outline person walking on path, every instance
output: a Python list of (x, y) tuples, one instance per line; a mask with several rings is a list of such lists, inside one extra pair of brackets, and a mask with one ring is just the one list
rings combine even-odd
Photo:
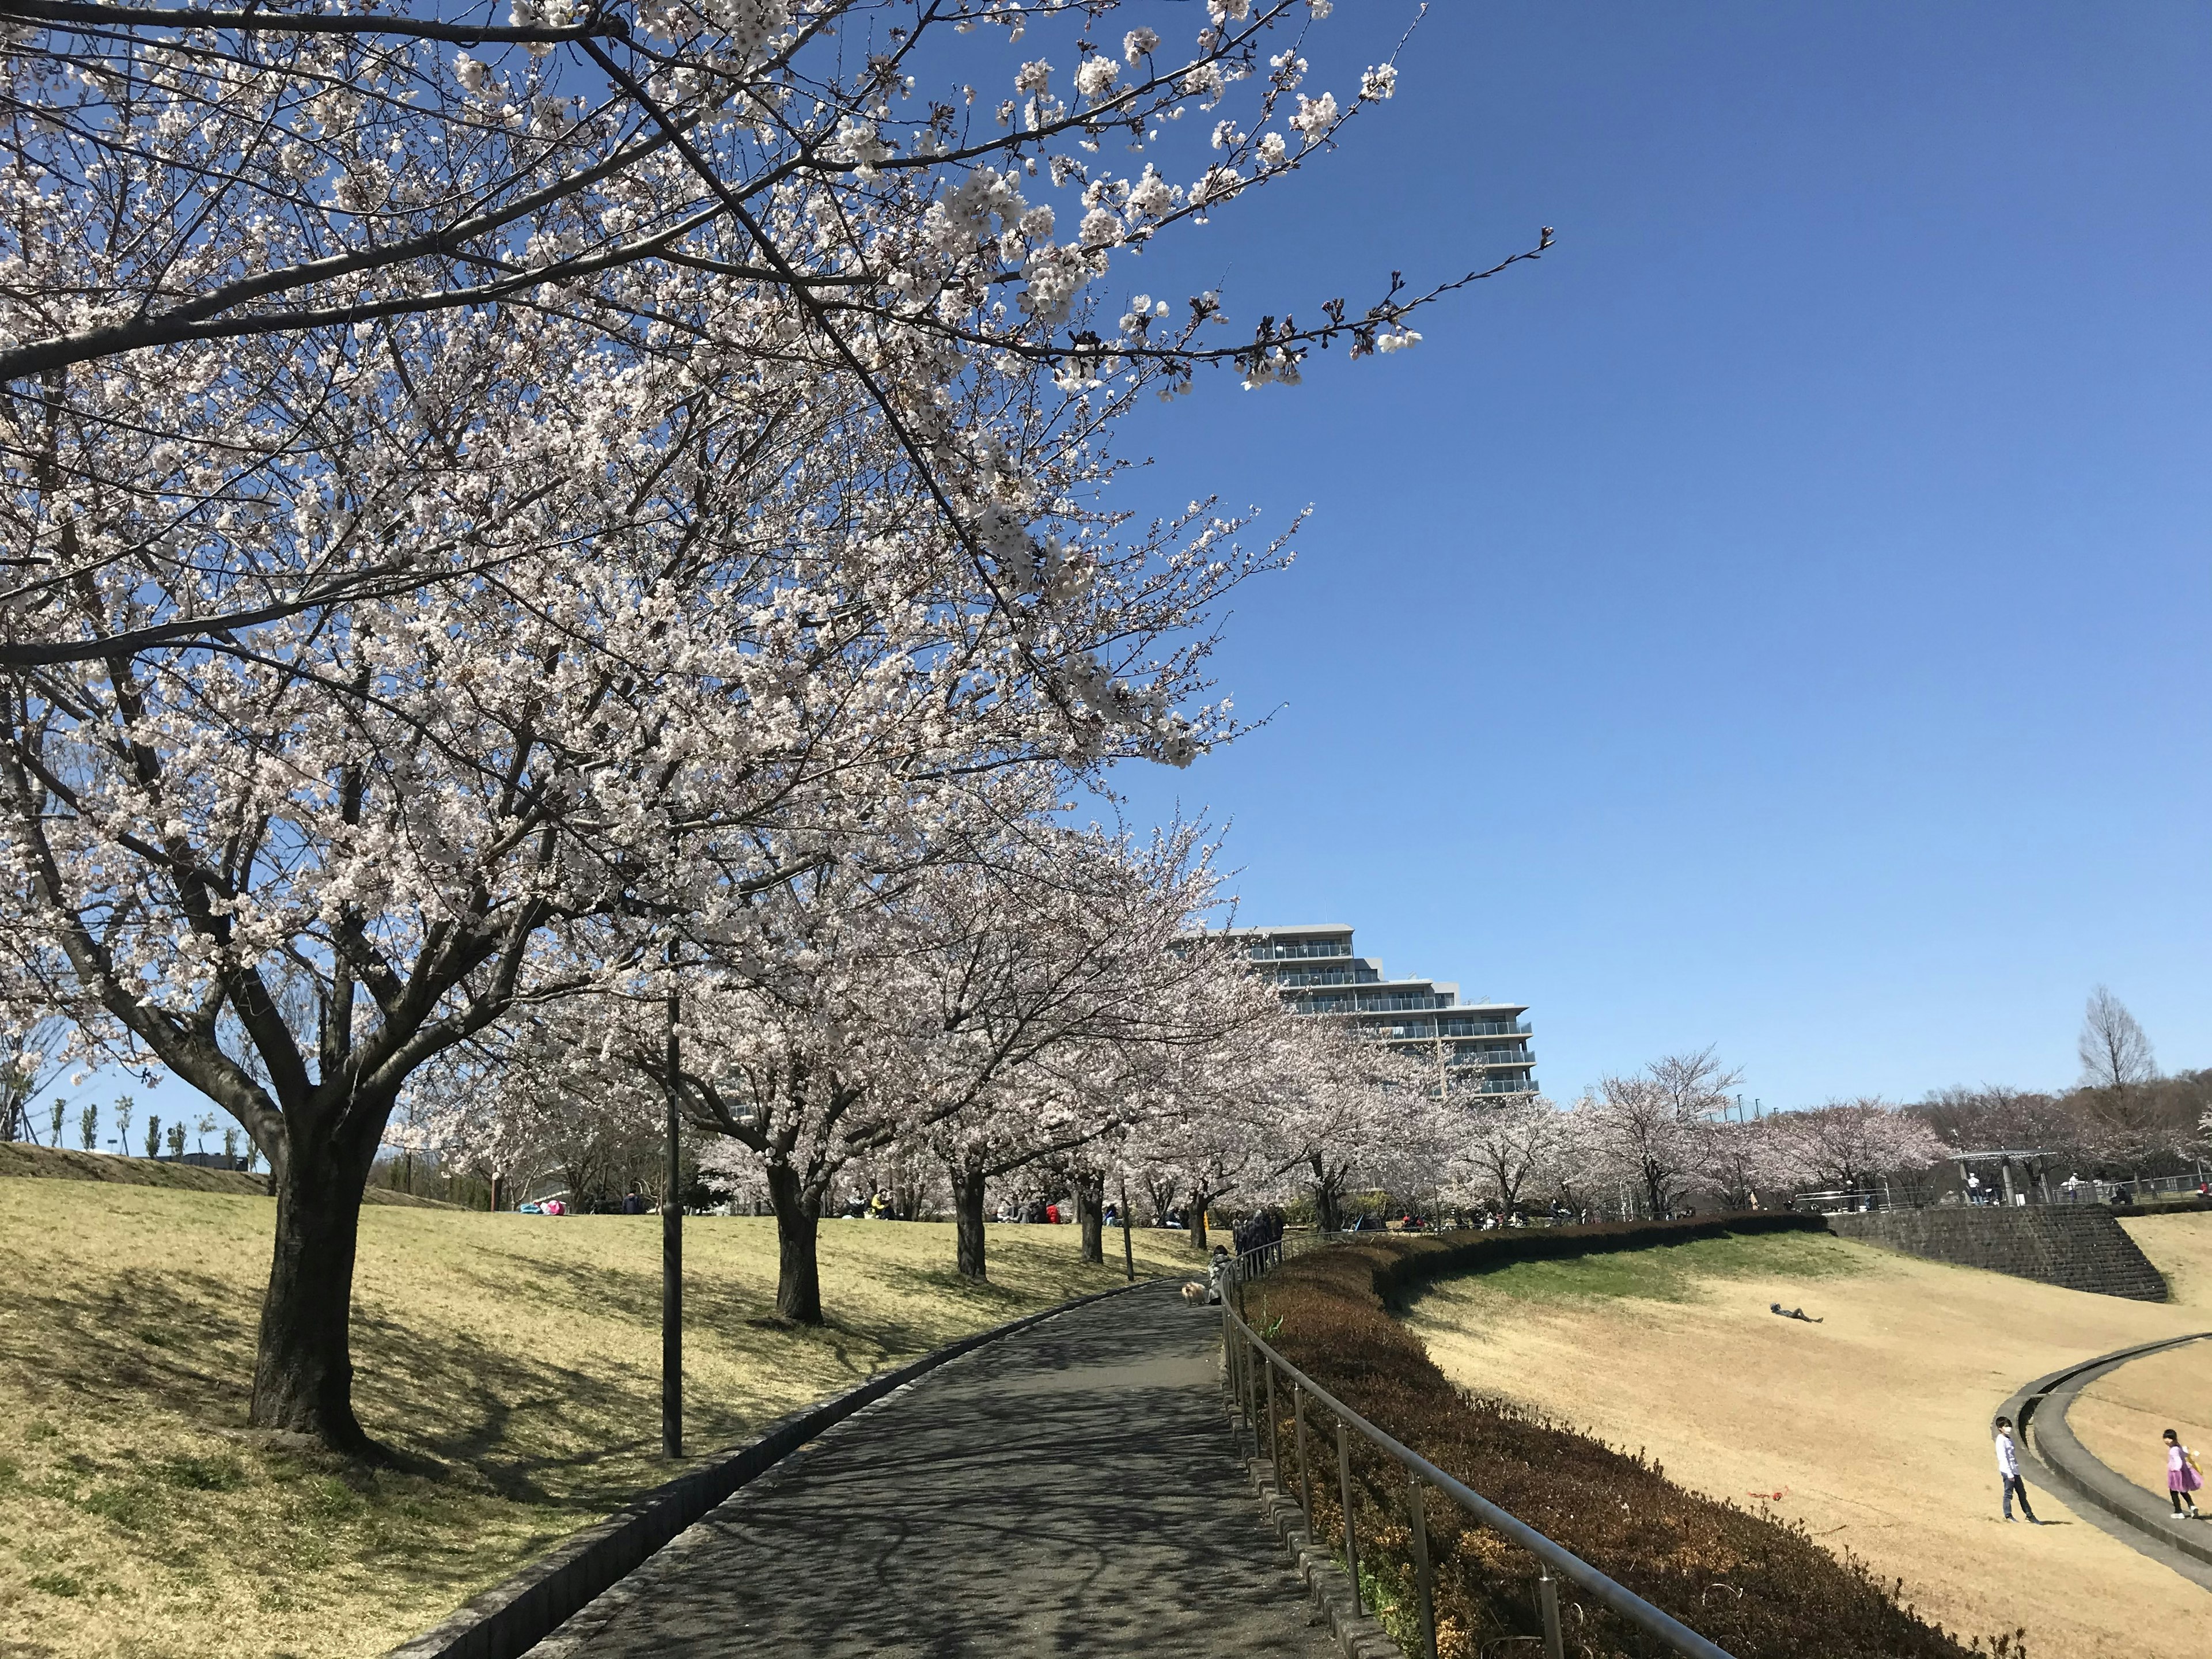
[(2018, 1498), (2022, 1516), (2030, 1524), (2041, 1524), (2033, 1512), (2021, 1474), (2009, 1419), (2000, 1415), (1994, 1422), (1994, 1440), (1996, 1464), (2000, 1474), (2003, 1521), (2013, 1522), (2012, 1506), (2014, 1497)]
[(2185, 1504), (2189, 1518), (2201, 1518), (2193, 1494), (2203, 1486), (2201, 1471), (2192, 1450), (2180, 1443), (2176, 1431), (2169, 1427), (2163, 1435), (2167, 1471), (2167, 1486), (2175, 1518), (2183, 1516)]

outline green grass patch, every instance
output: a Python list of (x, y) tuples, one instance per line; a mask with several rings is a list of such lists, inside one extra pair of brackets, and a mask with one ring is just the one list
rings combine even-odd
[(1639, 1249), (1596, 1253), (1574, 1257), (1522, 1262), (1437, 1284), (1439, 1287), (1468, 1287), (1535, 1304), (1625, 1298), (1680, 1303), (1701, 1299), (1707, 1280), (1774, 1279), (1814, 1280), (1849, 1276), (1867, 1270), (1868, 1257), (1850, 1243), (1824, 1234), (1804, 1232), (1702, 1239)]

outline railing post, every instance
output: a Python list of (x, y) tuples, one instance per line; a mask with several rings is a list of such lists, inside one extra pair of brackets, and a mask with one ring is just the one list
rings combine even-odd
[(1249, 1357), (1245, 1353), (1241, 1328), (1232, 1328), (1232, 1338), (1236, 1359), (1231, 1375), (1232, 1394), (1231, 1413), (1233, 1421), (1242, 1416), (1244, 1395), (1244, 1368)]
[(1311, 1541), (1313, 1520), (1312, 1489), (1307, 1443), (1306, 1425), (1303, 1389), (1294, 1382), (1291, 1385), (1303, 1509), (1308, 1538)]
[(1244, 1376), (1245, 1394), (1244, 1403), (1246, 1423), (1252, 1435), (1253, 1455), (1258, 1457), (1260, 1446), (1257, 1382), (1254, 1368), (1255, 1352), (1249, 1330), (1243, 1334), (1245, 1366)]
[(1413, 1474), (1408, 1493), (1411, 1546), (1416, 1571), (1416, 1586), (1425, 1659), (1437, 1659), (1432, 1571), (1425, 1526), (1425, 1485), (1418, 1474)]
[(1238, 1343), (1235, 1329), (1226, 1316), (1226, 1310), (1222, 1324), (1222, 1336), (1224, 1353), (1224, 1381), (1228, 1397), (1229, 1413), (1233, 1421), (1240, 1393), (1238, 1376)]
[(1268, 1429), (1268, 1455), (1270, 1462), (1273, 1492), (1278, 1498), (1283, 1495), (1283, 1484), (1280, 1467), (1274, 1368), (1273, 1358), (1262, 1355), (1262, 1364), (1265, 1369), (1267, 1414)]
[(1539, 1595), (1547, 1659), (1565, 1659), (1556, 1580), (1550, 1576), (1547, 1567), (1540, 1564)]
[(1347, 1569), (1354, 1591), (1356, 1613), (1366, 1612), (1359, 1575), (1356, 1545), (1348, 1429), (1341, 1416), (1335, 1420), (1345, 1549)]

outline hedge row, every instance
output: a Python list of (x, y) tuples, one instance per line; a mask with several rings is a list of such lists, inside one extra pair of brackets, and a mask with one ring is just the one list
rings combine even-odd
[[(1822, 1230), (1818, 1218), (1771, 1215), (1482, 1234), (1471, 1241), (1394, 1237), (1351, 1243), (1292, 1260), (1257, 1286), (1278, 1350), (1322, 1387), (1382, 1429), (1594, 1566), (1742, 1659), (1949, 1659), (1984, 1650), (1978, 1638), (1967, 1647), (1900, 1602), (1901, 1583), (1881, 1583), (1856, 1559), (1832, 1555), (1796, 1523), (1692, 1493), (1666, 1480), (1661, 1468), (1510, 1405), (1456, 1389), (1389, 1310), (1422, 1281), (1525, 1260), (1640, 1248), (1731, 1233)], [(1497, 1534), (1470, 1524), (1457, 1506), (1431, 1493), (1425, 1510), (1435, 1573), (1441, 1659), (1533, 1651), (1525, 1638), (1538, 1633), (1534, 1559)], [(1353, 1437), (1352, 1462), (1364, 1577), (1375, 1573), (1393, 1632), (1413, 1651), (1413, 1582), (1404, 1474)], [(1569, 1653), (1602, 1659), (1665, 1650), (1560, 1585)], [(1316, 1531), (1340, 1538), (1333, 1426), (1310, 1407)], [(1280, 1406), (1286, 1480), (1297, 1480), (1287, 1390)], [(2021, 1656), (2017, 1633), (2000, 1638), (1994, 1652)]]

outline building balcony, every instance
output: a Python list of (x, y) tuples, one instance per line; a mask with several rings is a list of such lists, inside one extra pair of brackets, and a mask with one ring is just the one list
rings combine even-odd
[(1529, 1021), (1488, 1021), (1454, 1019), (1442, 1022), (1441, 1035), (1448, 1036), (1486, 1036), (1532, 1035), (1533, 1028)]
[(1310, 958), (1348, 957), (1352, 954), (1351, 939), (1347, 939), (1312, 941), (1279, 945), (1256, 945), (1247, 947), (1245, 954), (1253, 962)]
[(1454, 1094), (1513, 1095), (1535, 1093), (1535, 1084), (1533, 1077), (1522, 1078), (1486, 1077), (1478, 1079), (1463, 1078), (1450, 1079), (1448, 1091)]
[[(1448, 997), (1414, 995), (1373, 998), (1356, 998), (1349, 996), (1295, 998), (1288, 1004), (1294, 1013), (1343, 1016), (1431, 1010), (1455, 1006)], [(1434, 1035), (1432, 1024), (1425, 1029), (1424, 1035)]]

